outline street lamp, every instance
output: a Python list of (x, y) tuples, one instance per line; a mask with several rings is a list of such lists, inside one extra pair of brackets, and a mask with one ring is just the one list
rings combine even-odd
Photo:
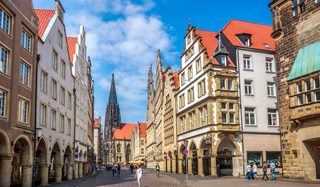
[(36, 136), (39, 142), (40, 137), (41, 139), (42, 133), (42, 128), (36, 128)]

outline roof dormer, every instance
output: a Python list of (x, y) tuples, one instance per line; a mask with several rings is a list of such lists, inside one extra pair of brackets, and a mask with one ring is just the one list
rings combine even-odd
[(251, 38), (252, 34), (244, 33), (240, 33), (236, 34), (236, 35), (240, 41), (241, 41), (244, 46), (252, 47), (251, 46)]
[(65, 11), (62, 5), (59, 0), (54, 0), (56, 1), (55, 6), (55, 14), (57, 14), (62, 21), (63, 23), (64, 19), (64, 15)]
[(218, 36), (218, 45), (213, 55), (213, 59), (214, 57), (215, 59), (220, 65), (224, 66), (228, 66), (228, 54), (229, 54), (226, 49), (224, 45), (222, 44), (221, 37), (221, 33), (219, 33)]

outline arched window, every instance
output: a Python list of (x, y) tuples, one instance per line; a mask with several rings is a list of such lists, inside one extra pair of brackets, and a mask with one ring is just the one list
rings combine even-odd
[(119, 143), (117, 146), (117, 152), (120, 153), (121, 149), (121, 145)]

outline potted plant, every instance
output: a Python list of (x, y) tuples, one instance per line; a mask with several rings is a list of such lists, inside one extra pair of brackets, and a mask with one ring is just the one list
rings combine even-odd
[(36, 150), (36, 154), (37, 152), (39, 154), (44, 152), (45, 150), (43, 148), (39, 148)]
[(16, 146), (14, 149), (15, 153), (20, 153), (24, 150), (23, 147), (19, 146)]
[(209, 150), (209, 148), (203, 148), (203, 150)]
[(67, 157), (71, 155), (71, 153), (70, 152), (66, 152), (64, 156), (65, 157)]
[(51, 152), (52, 156), (58, 154), (59, 152), (55, 150), (52, 150), (52, 154)]
[(227, 147), (223, 147), (224, 152), (225, 151), (228, 151), (230, 149)]
[(179, 153), (175, 152), (174, 155), (177, 155)]
[(196, 152), (196, 149), (194, 149), (190, 151), (195, 152)]

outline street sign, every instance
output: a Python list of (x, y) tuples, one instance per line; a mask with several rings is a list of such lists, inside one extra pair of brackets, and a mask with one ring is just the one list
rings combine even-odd
[(188, 150), (186, 149), (182, 152), (186, 155), (188, 154)]
[(188, 146), (188, 141), (187, 140), (183, 140), (184, 144), (187, 150)]

